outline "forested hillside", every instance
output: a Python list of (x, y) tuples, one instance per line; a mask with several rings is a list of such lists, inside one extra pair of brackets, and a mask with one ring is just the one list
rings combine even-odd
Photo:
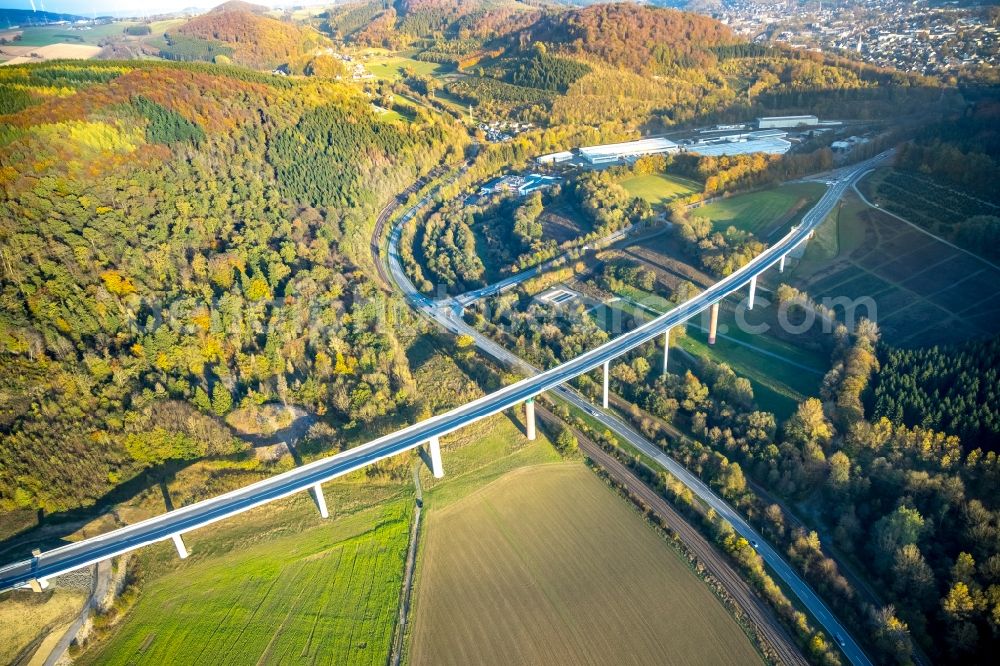
[(522, 42), (544, 42), (570, 54), (592, 56), (610, 64), (625, 67), (633, 71), (650, 73), (677, 67), (694, 67), (714, 64), (715, 58), (708, 49), (720, 45), (740, 42), (727, 27), (711, 18), (672, 10), (643, 7), (629, 3), (597, 5), (583, 9), (553, 14), (545, 17), (519, 36)]
[(237, 445), (215, 419), (239, 405), (280, 399), (341, 421), (370, 420), (414, 401), (408, 364), (392, 331), (376, 321), (387, 297), (373, 285), (360, 261), (368, 261), (365, 231), (384, 198), (402, 189), (463, 141), (452, 125), (419, 113), (411, 123), (380, 119), (363, 96), (350, 86), (312, 79), (295, 80), (209, 65), (159, 65), (112, 62), (11, 67), (0, 70), (1, 92), (18, 91), (0, 119), (0, 183), (0, 378), (0, 511), (25, 508), (55, 511), (92, 503), (114, 485), (163, 460), (232, 452)]
[(428, 18), (412, 33), (403, 29), (431, 9), (414, 2), (407, 17), (397, 14), (391, 21), (382, 18), (363, 32), (364, 43), (406, 43), (417, 52), (412, 57), (453, 67), (463, 75), (445, 80), (445, 91), (474, 107), (484, 120), (517, 119), (550, 125), (618, 126), (622, 129), (661, 129), (689, 122), (742, 122), (755, 116), (788, 113), (817, 113), (825, 117), (888, 119), (904, 114), (929, 113), (949, 104), (952, 98), (942, 94), (936, 82), (922, 77), (863, 65), (828, 55), (780, 47), (766, 48), (750, 44), (710, 17), (633, 3), (601, 4), (579, 9), (526, 10), (518, 5), (468, 2), (459, 21), (432, 2), (438, 15), (451, 17), (438, 23)]
[(690, 122), (742, 122), (754, 116), (805, 113), (861, 119), (897, 119), (900, 114), (932, 113), (951, 102), (952, 95), (942, 95), (938, 82), (920, 76), (876, 68), (834, 56), (784, 47), (765, 47), (748, 43), (711, 17), (643, 4), (607, 3), (571, 8), (506, 0), (403, 0), (387, 5), (377, 2), (350, 4), (329, 9), (317, 26), (346, 45), (406, 49), (406, 57), (441, 64), (436, 82), (464, 106), (472, 105), (480, 119), (488, 121), (516, 119), (546, 125), (588, 125), (616, 131), (652, 131)]
[[(947, 434), (965, 418), (988, 414), (982, 425), (995, 424), (996, 341), (971, 346), (957, 353), (936, 351), (877, 353), (877, 328), (865, 321), (851, 343), (834, 353), (834, 365), (824, 382), (825, 408), (808, 417), (804, 407), (786, 428), (783, 456), (795, 451), (800, 479), (792, 493), (813, 497), (840, 548), (860, 561), (889, 607), (869, 610), (879, 648), (901, 663), (908, 662), (910, 640), (922, 646), (935, 663), (987, 663), (995, 652), (1000, 621), (1000, 544), (998, 528), (998, 461), (996, 451), (983, 451), (975, 438), (963, 439)], [(876, 392), (894, 391), (899, 405), (909, 401), (929, 417), (915, 423), (878, 407), (867, 415), (861, 400), (872, 381)], [(838, 596), (848, 601), (853, 590), (830, 577), (829, 585), (842, 588)], [(785, 459), (771, 474), (794, 468)], [(937, 420), (939, 399), (945, 404), (944, 419)], [(921, 390), (934, 396), (928, 401), (921, 398)], [(880, 368), (880, 356), (887, 367)]]
[(538, 16), (537, 10), (529, 5), (513, 0), (399, 0), (395, 3), (401, 18), (399, 30), (415, 37), (439, 35), (452, 33), (456, 36), (462, 37), (459, 33), (470, 33), (477, 37), (494, 36), (503, 32), (503, 26), (518, 25), (519, 17), (528, 16), (532, 20)]
[(233, 61), (256, 69), (271, 68), (302, 58), (326, 42), (323, 36), (313, 30), (261, 15), (260, 11), (266, 8), (241, 2), (230, 2), (219, 6), (207, 13), (193, 18), (179, 27), (176, 32), (185, 37), (218, 42), (231, 49)]
[(1000, 124), (1000, 95), (995, 90), (974, 99), (964, 117), (954, 118), (924, 128), (913, 142), (903, 146), (897, 160), (897, 165), (903, 169), (932, 175), (941, 182), (965, 189), (994, 203), (1000, 203), (1000, 197), (996, 190), (996, 184), (1000, 178), (1000, 134), (997, 129)]
[(354, 44), (398, 49), (428, 39), (436, 41), (443, 51), (452, 54), (467, 53), (483, 48), (486, 42), (532, 24), (542, 14), (537, 7), (514, 0), (400, 0), (391, 4), (378, 1), (350, 3), (331, 7), (325, 14), (321, 28), (333, 37)]

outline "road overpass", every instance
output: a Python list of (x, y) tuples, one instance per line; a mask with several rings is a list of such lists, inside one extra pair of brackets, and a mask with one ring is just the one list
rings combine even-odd
[[(48, 579), (159, 541), (173, 540), (181, 557), (188, 556), (182, 534), (298, 492), (312, 491), (324, 517), (327, 512), (320, 484), (425, 444), (429, 447), (435, 475), (443, 474), (438, 439), (471, 423), (526, 402), (530, 434), (533, 430), (533, 399), (541, 393), (558, 388), (577, 377), (601, 366), (606, 372), (611, 360), (663, 335), (710, 307), (717, 316), (717, 305), (723, 298), (749, 285), (752, 293), (758, 277), (775, 265), (783, 266), (785, 256), (805, 241), (852, 184), (882, 158), (883, 154), (842, 173), (817, 203), (789, 233), (737, 271), (667, 313), (580, 356), (436, 416), (344, 452), (315, 461), (236, 490), (97, 536), (37, 554), (31, 558), (0, 568), (0, 591), (18, 587), (45, 588)], [(844, 651), (854, 664), (870, 663), (817, 597), (818, 607), (810, 609), (828, 631), (847, 640)], [(394, 277), (416, 304), (426, 309), (434, 303), (418, 293), (403, 273), (397, 260), (389, 263)], [(724, 515), (736, 525), (742, 520), (731, 508)], [(416, 207), (403, 216), (404, 221), (412, 218)], [(457, 333), (456, 322), (443, 324)], [(398, 252), (395, 243), (390, 243), (390, 254)], [(392, 229), (395, 241), (402, 225)], [(448, 321), (452, 315), (441, 312), (439, 316)], [(561, 394), (577, 394), (564, 388)], [(494, 344), (498, 352), (511, 355)], [(680, 467), (678, 476), (687, 471)]]

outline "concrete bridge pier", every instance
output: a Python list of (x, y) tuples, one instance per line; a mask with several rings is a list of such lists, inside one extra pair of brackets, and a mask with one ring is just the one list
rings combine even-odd
[(754, 305), (754, 301), (756, 288), (756, 283), (757, 277), (753, 276), (750, 281), (749, 286), (748, 306), (748, 310), (752, 310)]
[(779, 273), (783, 273), (785, 265), (785, 263), (786, 255), (782, 255), (780, 258), (779, 263)]
[(718, 323), (719, 303), (717, 302), (712, 304), (710, 312), (710, 321), (708, 339), (708, 345), (715, 345), (717, 335)]
[(609, 405), (609, 365), (610, 361), (606, 361), (603, 365), (603, 399), (602, 404), (604, 409), (607, 409)]
[(663, 361), (662, 374), (667, 374), (668, 370), (669, 345), (670, 339), (670, 333), (671, 329), (667, 329), (664, 333), (664, 346)]
[(432, 473), (435, 478), (442, 478), (444, 474), (440, 448), (439, 437), (435, 436), (429, 440), (428, 445), (431, 461), (431, 465)]
[(535, 440), (536, 436), (534, 398), (530, 398), (525, 401), (526, 419), (526, 435), (528, 440)]
[(42, 578), (38, 579), (32, 579), (27, 582), (32, 591), (39, 593), (43, 591), (49, 587), (47, 579)]
[(183, 541), (181, 534), (177, 533), (172, 535), (172, 539), (177, 550), (180, 558), (183, 559), (187, 558), (189, 554)]
[(319, 509), (321, 517), (325, 519), (329, 517), (328, 509), (323, 491), (320, 483), (316, 483), (313, 487), (313, 495)]

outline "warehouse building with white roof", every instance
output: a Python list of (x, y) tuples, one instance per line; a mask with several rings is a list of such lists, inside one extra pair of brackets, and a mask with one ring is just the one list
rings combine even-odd
[(793, 145), (783, 138), (775, 137), (764, 137), (764, 138), (741, 141), (724, 141), (690, 146), (686, 150), (691, 153), (703, 156), (726, 156), (743, 154), (762, 153), (774, 155), (781, 155), (787, 153)]
[(759, 130), (780, 128), (781, 129), (790, 129), (800, 127), (809, 127), (818, 125), (819, 121), (818, 117), (814, 115), (796, 115), (792, 116), (762, 117), (756, 118), (756, 125)]
[(649, 155), (676, 152), (680, 149), (677, 143), (662, 138), (651, 138), (622, 143), (610, 144), (580, 148), (579, 151), (582, 158), (592, 165), (608, 164)]

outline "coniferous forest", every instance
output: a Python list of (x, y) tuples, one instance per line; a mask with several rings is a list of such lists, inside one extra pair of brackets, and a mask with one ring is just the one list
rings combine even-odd
[(1000, 379), (997, 374), (1000, 363), (1000, 337), (984, 341), (976, 341), (952, 348), (892, 349), (884, 346), (880, 351), (881, 370), (876, 374), (871, 400), (875, 417), (885, 417), (896, 423), (936, 430), (959, 436), (964, 446), (997, 451), (1000, 446)]

